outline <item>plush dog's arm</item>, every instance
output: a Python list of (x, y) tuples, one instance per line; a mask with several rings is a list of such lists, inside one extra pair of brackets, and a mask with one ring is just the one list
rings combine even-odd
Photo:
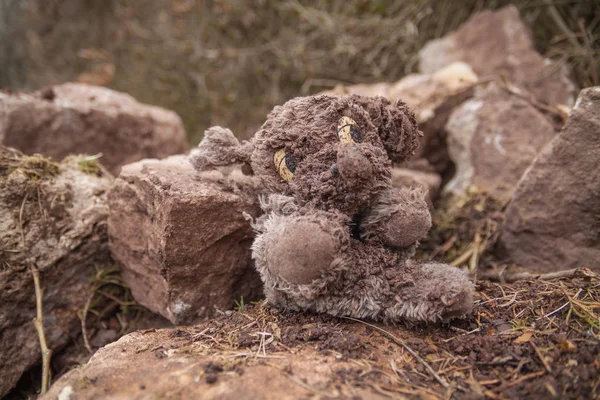
[(431, 227), (431, 217), (425, 197), (425, 191), (419, 188), (404, 187), (391, 189), (383, 193), (374, 205), (360, 221), (360, 233), (362, 238), (369, 241), (379, 241), (389, 246), (399, 248), (409, 247), (425, 236)]
[(196, 149), (192, 150), (189, 160), (196, 170), (201, 171), (213, 169), (217, 167), (224, 167), (238, 165), (244, 165), (249, 166), (250, 159), (253, 148), (251, 142), (246, 142), (240, 143), (230, 130), (219, 126), (209, 128), (205, 133), (204, 137)]

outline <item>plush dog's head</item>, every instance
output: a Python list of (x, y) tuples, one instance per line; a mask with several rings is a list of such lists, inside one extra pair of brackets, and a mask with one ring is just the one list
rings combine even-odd
[(416, 125), (415, 117), (405, 104), (399, 101), (393, 104), (381, 97), (343, 96), (320, 95), (296, 98), (274, 108), (261, 128), (251, 141), (240, 145), (230, 131), (219, 128), (210, 129), (191, 160), (198, 169), (239, 163), (246, 164), (246, 169), (260, 178), (268, 191), (293, 196), (299, 205), (328, 210), (337, 209), (350, 215), (369, 207), (377, 195), (391, 186), (390, 175), (392, 161), (401, 162), (413, 154), (418, 146), (420, 133)]

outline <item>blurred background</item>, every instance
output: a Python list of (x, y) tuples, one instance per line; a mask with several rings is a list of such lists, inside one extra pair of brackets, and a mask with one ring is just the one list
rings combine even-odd
[(572, 66), (573, 76), (580, 87), (597, 85), (600, 72), (600, 2), (596, 0), (525, 0), (521, 1), (481, 0), (426, 0), (404, 1), (368, 0), (298, 1), (235, 0), (0, 0), (0, 90), (33, 90), (47, 85), (69, 81), (76, 81), (105, 86), (129, 93), (141, 101), (174, 110), (182, 117), (191, 143), (195, 146), (208, 126), (217, 125), (229, 126), (238, 136), (248, 138), (258, 128), (271, 108), (295, 96), (315, 93), (342, 84), (394, 81), (417, 69), (418, 51), (426, 41), (443, 35), (456, 28), (475, 12), (514, 3), (533, 32), (537, 50), (546, 56)]

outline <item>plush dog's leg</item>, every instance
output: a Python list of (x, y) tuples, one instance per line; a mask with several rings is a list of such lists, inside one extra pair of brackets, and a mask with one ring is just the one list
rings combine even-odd
[(466, 273), (459, 269), (445, 264), (433, 263), (419, 264), (410, 260), (406, 268), (399, 270), (398, 274), (408, 274), (413, 285), (398, 288), (395, 296), (385, 308), (384, 320), (398, 320), (405, 319), (419, 321), (434, 321), (441, 320), (446, 321), (454, 318), (463, 316), (471, 312), (473, 305), (473, 286), (470, 282)]
[(419, 188), (408, 188), (390, 189), (382, 193), (374, 205), (361, 220), (360, 227), (360, 234), (363, 239), (369, 241), (379, 241), (388, 246), (399, 248), (407, 247), (413, 244), (426, 235), (431, 226), (431, 218), (425, 198), (425, 192)]

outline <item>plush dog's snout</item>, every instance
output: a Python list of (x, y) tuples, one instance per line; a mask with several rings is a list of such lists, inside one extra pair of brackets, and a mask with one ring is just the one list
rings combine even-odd
[(340, 143), (337, 155), (337, 168), (341, 177), (348, 183), (355, 182), (355, 183), (364, 181), (370, 179), (373, 174), (373, 167), (370, 161), (362, 152), (360, 145), (353, 143)]

